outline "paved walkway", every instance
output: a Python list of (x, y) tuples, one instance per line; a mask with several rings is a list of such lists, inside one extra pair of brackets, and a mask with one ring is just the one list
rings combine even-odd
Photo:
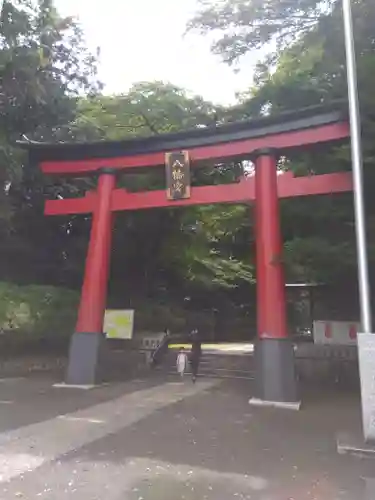
[(60, 500), (69, 498), (83, 500), (243, 500), (339, 500), (360, 499), (373, 500), (375, 496), (365, 496), (365, 477), (375, 476), (375, 462), (337, 456), (334, 433), (341, 428), (358, 424), (358, 402), (351, 396), (310, 394), (302, 412), (294, 412), (252, 408), (247, 403), (250, 393), (249, 382), (222, 382), (200, 379), (195, 386), (189, 381), (170, 380), (141, 380), (99, 388), (91, 391), (52, 388), (49, 380), (0, 380), (0, 500), (19, 498), (30, 500)]

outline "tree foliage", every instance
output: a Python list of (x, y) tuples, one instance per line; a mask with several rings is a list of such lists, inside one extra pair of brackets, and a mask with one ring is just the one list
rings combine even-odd
[[(2, 12), (0, 35), (0, 159), (1, 183), (0, 198), (1, 266), (4, 279), (29, 280), (44, 279), (48, 265), (53, 267), (59, 263), (46, 256), (50, 252), (40, 243), (56, 232), (49, 223), (41, 220), (45, 187), (44, 180), (35, 168), (24, 163), (25, 157), (14, 147), (15, 140), (23, 136), (29, 139), (57, 140), (65, 131), (75, 116), (78, 96), (83, 92), (90, 94), (101, 88), (96, 79), (96, 62), (85, 46), (82, 32), (72, 18), (60, 18), (51, 0), (40, 0), (36, 2), (23, 2), (15, 0), (5, 0)], [(55, 234), (52, 240), (59, 241)], [(8, 267), (12, 259), (14, 266)]]
[(215, 41), (212, 48), (214, 52), (221, 55), (226, 62), (232, 63), (251, 50), (267, 49), (267, 62), (274, 62), (278, 53), (300, 39), (302, 35), (314, 29), (317, 23), (330, 14), (331, 10), (335, 4), (335, 0), (324, 1), (314, 0), (200, 0), (200, 10), (190, 22), (187, 28), (197, 30), (204, 34), (212, 31), (215, 35)]
[(221, 109), (205, 101), (199, 96), (189, 95), (182, 89), (171, 84), (156, 81), (136, 83), (126, 94), (111, 96), (102, 96), (80, 101), (79, 108), (80, 112), (74, 124), (79, 131), (87, 131), (85, 125), (91, 125), (96, 136), (100, 138), (113, 140), (136, 136), (146, 136), (183, 130), (199, 126), (216, 125)]
[[(239, 281), (248, 281), (252, 279), (248, 259), (246, 264), (239, 260), (224, 241), (234, 237), (237, 227), (239, 208), (204, 207), (181, 210), (172, 209), (123, 214), (118, 217), (115, 234), (114, 269), (122, 268), (120, 278), (117, 271), (118, 283), (126, 282), (126, 276), (132, 275), (132, 283), (136, 282), (149, 292), (172, 283), (180, 282), (181, 287), (184, 280), (201, 283), (205, 286), (232, 286)], [(142, 135), (146, 136), (217, 124), (223, 119), (224, 110), (205, 101), (200, 97), (187, 94), (184, 90), (173, 85), (160, 82), (143, 82), (133, 86), (127, 94), (81, 100), (79, 107), (79, 113), (74, 123), (77, 133), (103, 139), (116, 139)], [(241, 165), (206, 164), (192, 174), (194, 185), (220, 183), (234, 181), (242, 171)], [(130, 190), (165, 189), (164, 171), (157, 169), (143, 174), (123, 174), (118, 184)], [(115, 248), (121, 248), (119, 255)]]
[[(259, 58), (253, 86), (240, 96), (240, 101), (229, 113), (231, 118), (236, 120), (326, 103), (339, 99), (346, 100), (347, 92), (342, 7), (341, 1), (319, 2), (312, 0), (295, 1), (281, 0), (270, 0), (266, 2), (254, 0), (219, 1), (202, 1), (200, 10), (188, 27), (214, 37), (213, 51), (222, 56), (227, 63), (237, 62), (246, 53)], [(353, 201), (351, 195), (338, 195), (287, 201), (282, 202), (282, 223), (285, 246), (284, 255), (288, 280), (315, 281), (336, 284), (343, 289), (355, 291), (357, 269), (354, 224)], [(359, 0), (352, 3), (358, 70), (359, 91), (362, 113), (369, 259), (373, 282), (375, 267), (374, 225), (375, 208), (371, 193), (375, 186), (374, 161), (375, 101), (372, 89), (375, 64), (375, 39), (373, 27), (375, 22), (375, 4), (370, 0)], [(292, 153), (287, 160), (286, 167), (294, 171), (296, 175), (309, 175), (351, 169), (349, 144), (339, 147), (319, 148), (312, 152)]]

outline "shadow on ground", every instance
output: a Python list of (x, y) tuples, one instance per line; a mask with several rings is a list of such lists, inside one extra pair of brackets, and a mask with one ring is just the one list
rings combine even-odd
[(54, 418), (60, 415), (77, 411), (102, 403), (110, 401), (127, 394), (160, 384), (160, 379), (154, 378), (134, 379), (127, 382), (122, 382), (99, 386), (92, 390), (69, 389), (52, 387), (54, 383), (62, 380), (44, 376), (25, 378), (10, 378), (0, 379), (0, 432), (5, 432), (28, 425)]
[(214, 498), (218, 500), (231, 498), (278, 499), (358, 499), (362, 497), (363, 486), (361, 477), (374, 472), (374, 463), (337, 456), (335, 435), (339, 427), (357, 425), (359, 421), (359, 402), (353, 394), (308, 392), (305, 396), (304, 410), (297, 412), (263, 409), (254, 409), (248, 405), (249, 384), (237, 383), (224, 383), (207, 393), (192, 397), (158, 411), (134, 425), (94, 443), (64, 458), (64, 462), (76, 468), (80, 464), (96, 464), (99, 469), (112, 470), (114, 484), (118, 473), (127, 477), (132, 486), (125, 497), (117, 498), (152, 500)]

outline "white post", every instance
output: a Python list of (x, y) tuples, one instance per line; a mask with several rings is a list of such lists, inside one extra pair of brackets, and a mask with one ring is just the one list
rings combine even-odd
[(356, 63), (352, 15), (351, 0), (343, 0), (344, 31), (345, 39), (348, 92), (350, 118), (351, 138), (352, 171), (353, 171), (354, 195), (355, 220), (358, 268), (358, 279), (360, 299), (361, 326), (364, 333), (372, 333), (372, 327), (368, 270), (366, 231), (363, 186), (363, 160), (362, 155), (361, 132)]
[(370, 441), (375, 439), (375, 336), (372, 332), (371, 302), (368, 269), (364, 193), (363, 192), (363, 163), (361, 137), (361, 129), (356, 62), (351, 0), (342, 0), (343, 10), (346, 57), (349, 107), (351, 135), (351, 149), (354, 192), (354, 198), (358, 275), (361, 325), (362, 333), (358, 333), (358, 350), (361, 391), (362, 418), (364, 439)]

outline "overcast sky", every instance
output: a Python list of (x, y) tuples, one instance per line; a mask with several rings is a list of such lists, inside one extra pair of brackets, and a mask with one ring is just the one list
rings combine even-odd
[(210, 53), (210, 41), (205, 37), (189, 35), (183, 37), (187, 21), (197, 9), (197, 0), (104, 0), (55, 0), (57, 8), (62, 15), (73, 15), (78, 17), (84, 29), (89, 48), (101, 47), (100, 79), (105, 83), (107, 93), (126, 92), (133, 82), (144, 81), (163, 80), (179, 85), (212, 101), (227, 104), (233, 102), (235, 92), (247, 89), (251, 84), (253, 66), (250, 58), (241, 65), (241, 70), (238, 74)]

